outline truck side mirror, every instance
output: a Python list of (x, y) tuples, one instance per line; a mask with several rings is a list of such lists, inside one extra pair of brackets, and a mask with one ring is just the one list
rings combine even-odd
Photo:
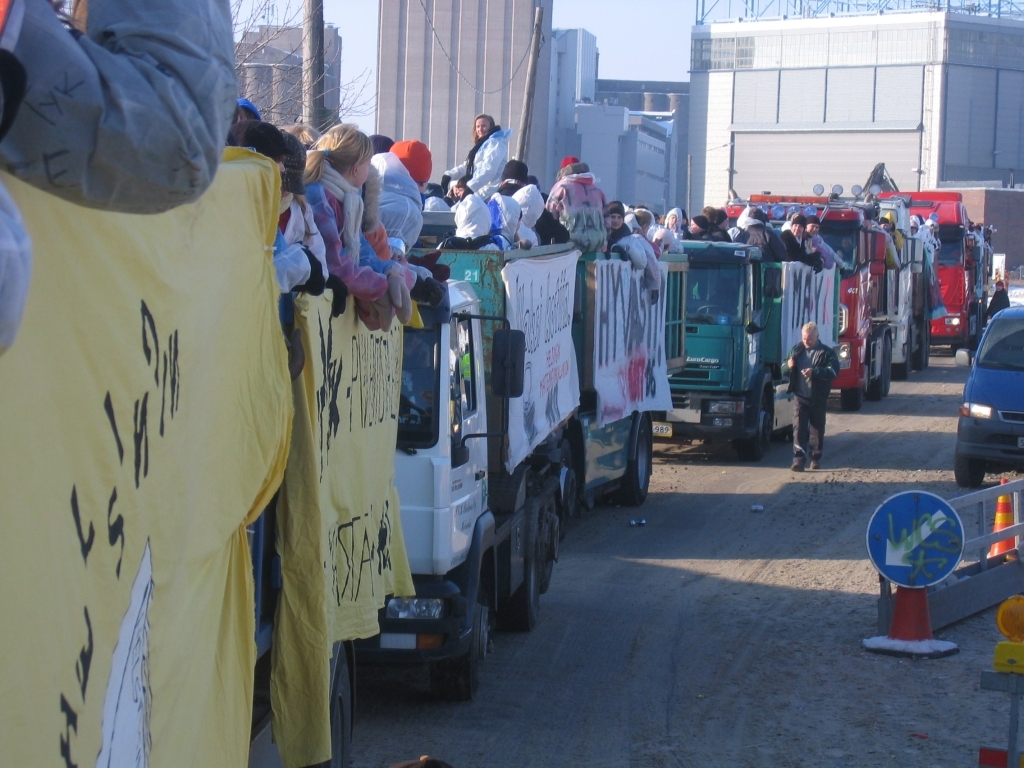
[(490, 380), (492, 392), (496, 397), (517, 398), (522, 396), (524, 387), (525, 349), (525, 334), (522, 330), (500, 329), (493, 332), (491, 368)]
[(451, 448), (451, 465), (453, 469), (464, 465), (470, 460), (470, 452), (468, 446), (461, 442), (453, 442)]
[(886, 265), (884, 261), (871, 261), (869, 264), (869, 274), (873, 276), (883, 276), (886, 270)]
[(782, 283), (782, 270), (774, 267), (766, 267), (764, 274), (764, 294), (767, 299), (778, 299), (783, 296)]

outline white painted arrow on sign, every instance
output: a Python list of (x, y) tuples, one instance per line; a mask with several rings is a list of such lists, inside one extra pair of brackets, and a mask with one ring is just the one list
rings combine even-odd
[(906, 558), (913, 549), (938, 530), (945, 521), (949, 519), (941, 510), (924, 519), (919, 527), (914, 530), (900, 543), (893, 542), (890, 538), (886, 542), (886, 550), (885, 565), (890, 566), (907, 566)]

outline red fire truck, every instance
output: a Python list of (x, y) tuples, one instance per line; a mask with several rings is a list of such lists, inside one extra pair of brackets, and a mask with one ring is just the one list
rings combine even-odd
[[(975, 347), (985, 323), (985, 311), (988, 304), (987, 284), (991, 269), (991, 250), (981, 233), (970, 232), (970, 223), (960, 192), (928, 190), (908, 193), (898, 193), (899, 197), (909, 198), (909, 211), (927, 221), (930, 217), (937, 222), (937, 236), (942, 248), (937, 252), (936, 268), (947, 315), (931, 321), (931, 340), (933, 344), (949, 344), (954, 350), (960, 346)], [(881, 198), (892, 197), (897, 193), (880, 193)]]

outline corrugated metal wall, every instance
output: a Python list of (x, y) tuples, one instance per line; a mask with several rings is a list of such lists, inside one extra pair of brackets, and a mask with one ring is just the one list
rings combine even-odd
[(970, 175), (972, 170), (992, 169), (995, 132), (996, 70), (983, 68), (949, 65), (947, 71), (945, 135), (945, 162), (947, 178), (965, 178), (982, 178)]
[(873, 112), (875, 81), (875, 67), (852, 67), (850, 68), (833, 68), (828, 71), (827, 86), (826, 122), (844, 122), (849, 121), (870, 122), (873, 118)]
[(1024, 169), (1024, 147), (1021, 142), (1024, 138), (1024, 72), (1000, 70), (998, 74), (998, 107), (996, 131), (996, 167), (1006, 169)]
[(735, 90), (733, 112), (733, 123), (747, 123), (778, 122), (779, 70), (765, 70), (763, 71), (738, 71), (735, 76)]
[(779, 123), (787, 123), (823, 122), (824, 118), (826, 69), (802, 69), (800, 70), (782, 70), (780, 80)]

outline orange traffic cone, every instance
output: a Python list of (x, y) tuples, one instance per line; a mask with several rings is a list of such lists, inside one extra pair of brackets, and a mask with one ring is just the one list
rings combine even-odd
[[(997, 532), (1013, 525), (1014, 519), (1011, 499), (1010, 495), (1000, 495), (997, 500), (993, 531)], [(1014, 537), (994, 543), (990, 549), (989, 554), (990, 558), (1015, 551), (1016, 545)], [(1001, 484), (1009, 483), (1007, 479), (1002, 478)]]

